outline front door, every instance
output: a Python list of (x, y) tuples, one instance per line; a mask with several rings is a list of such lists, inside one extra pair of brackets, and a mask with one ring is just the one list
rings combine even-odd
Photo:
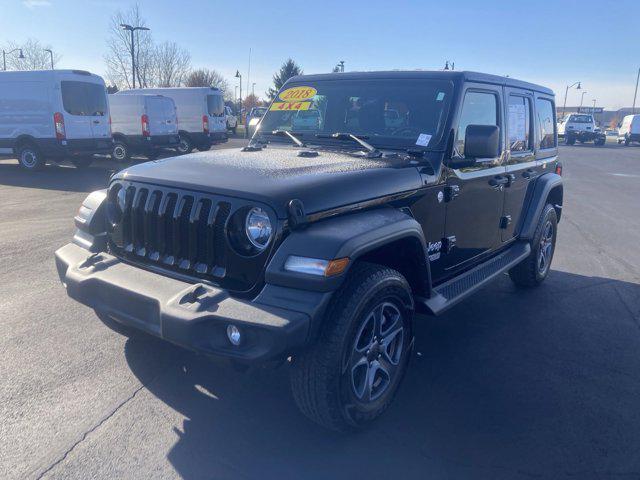
[(540, 170), (535, 158), (533, 124), (533, 93), (528, 91), (508, 88), (505, 90), (506, 104), (505, 116), (507, 120), (506, 125), (507, 150), (505, 158), (506, 172), (509, 179), (509, 183), (505, 191), (501, 237), (502, 243), (510, 240), (517, 234), (517, 227), (521, 219), (527, 194), (534, 184), (534, 180), (539, 176)]
[(464, 142), (467, 125), (496, 125), (500, 127), (501, 135), (501, 154), (495, 158), (476, 159), (474, 166), (457, 169), (449, 169), (445, 197), (446, 202), (445, 236), (443, 248), (445, 252), (444, 258), (445, 268), (450, 274), (473, 263), (500, 245), (500, 221), (502, 214), (505, 185), (505, 168), (502, 161), (504, 146), (502, 95), (502, 87), (482, 85), (467, 85), (458, 119), (453, 156), (464, 157)]

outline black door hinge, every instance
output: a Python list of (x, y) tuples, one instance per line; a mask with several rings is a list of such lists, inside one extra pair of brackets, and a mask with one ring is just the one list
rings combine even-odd
[(444, 190), (445, 194), (445, 202), (450, 202), (460, 194), (460, 189), (459, 185), (447, 185), (449, 186), (445, 186)]
[(446, 253), (450, 253), (455, 246), (456, 244), (456, 237), (455, 235), (453, 236), (449, 236), (442, 239), (442, 250)]
[(500, 220), (500, 227), (501, 229), (505, 229), (511, 224), (512, 220), (512, 219), (511, 215), (504, 215), (506, 216), (502, 216)]

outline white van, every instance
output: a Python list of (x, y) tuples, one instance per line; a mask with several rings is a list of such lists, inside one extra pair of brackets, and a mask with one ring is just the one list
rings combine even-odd
[(228, 138), (224, 105), (223, 92), (217, 88), (211, 87), (178, 87), (174, 88), (151, 88), (132, 90), (125, 90), (116, 95), (149, 94), (159, 94), (173, 99), (177, 109), (180, 143), (177, 148), (180, 154), (190, 153), (194, 147), (201, 151), (208, 150), (212, 144), (226, 142)]
[(637, 115), (628, 115), (624, 117), (619, 129), (618, 134), (618, 138), (617, 140), (620, 145), (623, 141), (625, 145), (629, 145), (630, 142), (640, 142), (640, 115), (636, 114)]
[(111, 157), (117, 161), (129, 161), (131, 154), (140, 153), (152, 160), (157, 157), (162, 148), (176, 148), (179, 142), (176, 108), (174, 101), (170, 98), (160, 95), (141, 94), (137, 95), (114, 95), (108, 96), (111, 119), (111, 126), (114, 142)]
[(93, 153), (110, 153), (112, 144), (107, 97), (104, 81), (101, 77), (81, 70), (50, 70), (46, 71), (16, 71), (0, 72), (0, 155), (17, 157), (21, 166), (28, 170), (37, 170), (44, 167), (46, 160), (61, 161), (67, 158), (79, 168), (88, 166), (91, 162)]

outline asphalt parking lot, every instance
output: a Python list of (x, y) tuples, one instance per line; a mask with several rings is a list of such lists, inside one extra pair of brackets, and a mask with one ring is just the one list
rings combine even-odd
[[(87, 192), (103, 187), (115, 164), (97, 164), (85, 171), (55, 166), (35, 175), (22, 172), (14, 161), (0, 161), (0, 351), (0, 479), (42, 478), (330, 479), (355, 478), (447, 479), (588, 478), (640, 479), (640, 147), (591, 146), (560, 147), (565, 170), (565, 205), (552, 273), (545, 285), (533, 291), (517, 291), (505, 276), (440, 318), (418, 317), (416, 354), (397, 399), (385, 416), (363, 433), (347, 436), (326, 432), (305, 419), (296, 408), (290, 393), (286, 368), (239, 373), (222, 363), (214, 362), (141, 334), (128, 338), (112, 332), (96, 319), (92, 311), (68, 299), (54, 269), (53, 252), (72, 238), (74, 214)], [(240, 145), (243, 140), (233, 140), (222, 148)]]

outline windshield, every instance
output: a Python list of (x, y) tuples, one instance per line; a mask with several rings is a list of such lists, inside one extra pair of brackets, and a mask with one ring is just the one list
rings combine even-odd
[(106, 91), (103, 85), (88, 82), (76, 81), (61, 81), (61, 91), (64, 109), (68, 113), (72, 115), (85, 116), (104, 116), (106, 111)]
[(338, 132), (349, 133), (361, 136), (374, 146), (393, 148), (406, 148), (414, 146), (433, 147), (439, 143), (450, 103), (453, 86), (451, 82), (438, 80), (381, 79), (377, 80), (330, 80), (290, 84), (276, 98), (261, 122), (260, 131), (264, 134), (277, 130), (287, 130), (302, 133), (305, 142), (315, 140), (316, 134), (322, 136)]
[(224, 101), (222, 95), (207, 95), (207, 106), (209, 115), (214, 116), (219, 116), (223, 115), (224, 111)]
[(569, 117), (569, 122), (576, 123), (592, 123), (593, 119), (591, 115), (571, 115), (570, 119)]
[(266, 107), (262, 107), (258, 108), (253, 108), (250, 114), (252, 116), (263, 116), (266, 112), (267, 111)]

